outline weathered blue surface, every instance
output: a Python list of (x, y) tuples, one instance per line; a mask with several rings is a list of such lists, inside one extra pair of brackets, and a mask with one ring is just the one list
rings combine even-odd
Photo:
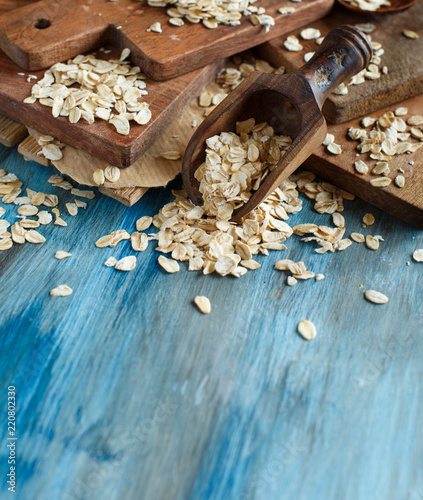
[[(67, 228), (50, 225), (39, 229), (48, 238), (44, 245), (25, 244), (0, 253), (1, 388), (0, 409), (2, 443), (0, 460), (1, 498), (13, 498), (6, 488), (6, 387), (12, 383), (18, 390), (18, 500), (227, 500), (423, 500), (423, 298), (422, 281), (423, 265), (412, 262), (411, 253), (423, 245), (423, 234), (359, 201), (346, 203), (347, 230), (382, 235), (386, 240), (377, 253), (357, 244), (340, 253), (321, 256), (313, 253), (313, 247), (291, 237), (286, 251), (259, 258), (263, 268), (237, 280), (188, 272), (166, 275), (157, 264), (152, 244), (145, 253), (135, 254), (126, 240), (113, 249), (96, 249), (93, 241), (115, 229), (133, 230), (137, 217), (154, 214), (171, 196), (169, 190), (152, 190), (135, 206), (129, 209), (106, 197), (97, 197), (74, 219), (66, 214), (64, 203), (74, 198), (70, 193), (51, 187), (46, 181), (54, 170), (23, 161), (14, 149), (1, 148), (0, 167), (16, 173), (28, 188), (59, 194), (61, 212), (69, 224)], [(305, 281), (292, 288), (285, 286), (286, 276), (272, 268), (281, 257), (305, 261), (309, 269), (326, 275), (324, 282)], [(103, 266), (108, 256), (120, 257), (137, 254), (137, 269), (127, 274)], [(296, 334), (296, 325), (304, 317), (315, 322), (319, 337), (307, 343)], [(364, 301), (360, 285), (387, 293), (391, 301), (380, 307)], [(330, 218), (316, 214), (307, 200), (303, 212), (292, 217), (291, 223), (309, 222), (328, 223)], [(191, 303), (196, 295), (209, 296), (213, 313), (202, 316)], [(69, 298), (51, 298), (48, 291), (63, 282), (75, 290)], [(376, 215), (376, 225), (363, 231), (360, 218), (369, 210)], [(70, 251), (74, 256), (59, 262), (53, 257), (56, 250)], [(6, 205), (9, 222), (17, 207)]]

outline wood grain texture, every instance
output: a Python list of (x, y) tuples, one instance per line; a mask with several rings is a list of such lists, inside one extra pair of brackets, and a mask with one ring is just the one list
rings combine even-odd
[[(223, 26), (210, 30), (201, 24), (193, 24), (187, 21), (183, 27), (177, 27), (169, 24), (166, 9), (153, 7), (128, 0), (113, 2), (101, 0), (58, 0), (53, 3), (48, 0), (41, 0), (0, 17), (0, 46), (19, 66), (32, 71), (37, 70), (109, 43), (122, 50), (127, 47), (131, 49), (134, 62), (140, 66), (147, 75), (156, 80), (166, 80), (197, 69), (224, 57), (230, 56), (264, 42), (324, 16), (329, 12), (335, 0), (306, 0), (297, 4), (295, 13), (284, 17), (277, 13), (277, 9), (291, 3), (286, 0), (260, 0), (260, 7), (266, 8), (266, 13), (274, 17), (275, 24), (268, 33), (262, 26), (253, 26), (249, 18), (244, 16), (240, 25), (236, 27)], [(145, 31), (155, 22), (160, 22), (164, 31), (160, 34)], [(50, 26), (44, 29), (36, 29), (39, 19), (48, 20)]]
[[(362, 85), (348, 87), (348, 92), (347, 96), (331, 95), (326, 101), (323, 112), (327, 120), (332, 123), (341, 123), (372, 112), (386, 106), (423, 93), (423, 63), (421, 57), (423, 50), (423, 36), (415, 40), (410, 40), (401, 34), (403, 29), (408, 29), (420, 32), (423, 25), (423, 2), (416, 2), (409, 10), (393, 15), (376, 16), (347, 12), (338, 5), (329, 16), (310, 25), (318, 28), (324, 36), (335, 27), (344, 24), (347, 19), (349, 24), (371, 22), (376, 25), (376, 29), (371, 35), (373, 40), (381, 43), (386, 54), (382, 55), (382, 66), (386, 65), (389, 71), (387, 75), (383, 75), (377, 80), (367, 80)], [(308, 41), (301, 39), (301, 43), (305, 49), (301, 52), (289, 52), (283, 45), (286, 35), (266, 43), (259, 50), (259, 55), (273, 64), (286, 66), (289, 71), (297, 71), (304, 63), (304, 54), (316, 50), (318, 46), (314, 40)], [(293, 32), (299, 39), (300, 29)]]
[(26, 127), (19, 123), (3, 115), (0, 115), (0, 143), (7, 147), (11, 147), (15, 145), (25, 137), (28, 133)]
[(34, 0), (1, 0), (0, 5), (0, 15), (11, 11), (12, 10), (26, 6), (32, 3), (34, 3)]
[(254, 118), (256, 123), (267, 122), (278, 135), (286, 135), (292, 137), (292, 143), (275, 166), (245, 204), (233, 212), (233, 220), (237, 220), (245, 216), (255, 208), (301, 165), (322, 143), (326, 135), (327, 127), (321, 109), (327, 97), (334, 88), (368, 65), (372, 52), (368, 39), (356, 28), (347, 25), (331, 30), (311, 60), (295, 73), (280, 75), (255, 72), (247, 78), (222, 101), (199, 126), (186, 148), (182, 168), (182, 176), (185, 190), (194, 204), (203, 205), (203, 200), (195, 174), (196, 170), (205, 159), (206, 139), (222, 132), (234, 130), (236, 122)]
[[(18, 500), (130, 500), (134, 499), (163, 500), (417, 500), (423, 491), (423, 433), (420, 422), (423, 411), (422, 263), (406, 265), (415, 249), (423, 247), (422, 233), (359, 200), (346, 202), (344, 214), (349, 231), (384, 235), (386, 240), (375, 253), (356, 243), (340, 254), (316, 255), (312, 247), (292, 237), (286, 251), (258, 257), (263, 267), (238, 280), (185, 272), (167, 276), (157, 264), (157, 254), (152, 247), (137, 255), (138, 265), (131, 273), (120, 273), (102, 265), (109, 256), (135, 255), (127, 241), (112, 249), (97, 249), (92, 243), (100, 236), (123, 226), (131, 232), (138, 217), (153, 214), (172, 197), (167, 189), (150, 190), (137, 205), (127, 208), (106, 197), (96, 197), (76, 219), (65, 215), (69, 227), (48, 226), (40, 230), (48, 237), (45, 245), (22, 245), (0, 254), (0, 373), (4, 399), (8, 385), (16, 385), (18, 402)], [(73, 199), (71, 193), (52, 188), (46, 181), (54, 170), (33, 164), (31, 169), (13, 149), (0, 148), (0, 166), (16, 173), (26, 186), (60, 195), (60, 211), (65, 212), (64, 203)], [(326, 279), (318, 283), (311, 280), (291, 288), (285, 285), (286, 276), (272, 268), (281, 257), (304, 261), (312, 271), (325, 273)], [(329, 224), (329, 217), (316, 214), (305, 199), (303, 212), (290, 217), (290, 223), (312, 222)], [(295, 333), (297, 323), (306, 317), (317, 325), (318, 337), (307, 343)], [(360, 285), (387, 293), (391, 301), (381, 307), (365, 302)], [(191, 305), (195, 295), (206, 295), (211, 299), (212, 313), (204, 317)], [(73, 287), (74, 294), (66, 298), (49, 298), (48, 291), (61, 282)], [(360, 220), (367, 211), (375, 214), (376, 224), (364, 230)], [(72, 252), (72, 258), (58, 262), (53, 256), (58, 249)], [(1, 447), (0, 475), (6, 478), (6, 446)], [(7, 205), (6, 218), (13, 220), (16, 207)], [(2, 498), (9, 497), (4, 479), (0, 486)], [(0, 404), (0, 418), (6, 422), (6, 404)]]
[[(400, 168), (404, 171), (403, 175), (406, 183), (404, 188), (399, 188), (392, 183), (384, 188), (377, 188), (370, 185), (370, 179), (377, 177), (370, 173), (377, 161), (370, 159), (369, 154), (359, 154), (355, 147), (360, 143), (347, 138), (348, 127), (360, 127), (360, 118), (347, 123), (330, 126), (327, 131), (335, 136), (335, 142), (342, 146), (342, 155), (334, 155), (329, 153), (323, 145), (307, 160), (304, 166), (315, 173), (353, 193), (366, 201), (400, 219), (423, 230), (423, 161), (421, 149), (413, 153), (394, 156), (389, 162), (390, 173), (389, 175), (392, 179), (401, 173)], [(423, 114), (423, 95), (401, 102), (401, 106), (408, 107), (409, 113), (405, 118), (415, 114)], [(353, 163), (359, 159), (363, 160), (369, 167), (369, 174), (363, 175), (355, 171)], [(379, 118), (384, 112), (395, 110), (399, 105), (392, 105), (371, 115)]]
[(144, 194), (148, 191), (149, 187), (132, 187), (120, 188), (116, 189), (110, 188), (100, 187), (99, 190), (101, 193), (112, 198), (129, 207), (133, 205), (139, 201)]
[[(388, 14), (386, 13), (392, 14), (407, 9), (417, 1), (415, 0), (391, 0), (388, 5), (384, 5), (380, 7), (374, 12), (372, 14), (377, 16), (380, 14)], [(349, 2), (345, 0), (338, 0), (338, 3), (346, 8), (351, 11), (362, 14), (364, 10), (354, 6)]]
[[(91, 125), (83, 120), (71, 125), (67, 117), (53, 117), (50, 108), (37, 103), (27, 105), (22, 101), (30, 95), (35, 79), (28, 83), (25, 76), (18, 75), (22, 70), (4, 54), (0, 52), (0, 68), (2, 75), (0, 82), (0, 107), (1, 113), (19, 122), (51, 135), (76, 148), (87, 152), (111, 164), (125, 168), (134, 163), (143, 153), (166, 129), (182, 110), (200, 91), (216, 73), (223, 63), (218, 62), (167, 82), (146, 81), (149, 94), (145, 99), (149, 104), (153, 117), (148, 124), (141, 126), (132, 121), (129, 135), (124, 136), (117, 133), (114, 126), (102, 120), (97, 120)], [(40, 71), (32, 73), (40, 79), (44, 72)], [(117, 55), (116, 51), (109, 54), (110, 59)]]
[(44, 166), (48, 166), (51, 165), (51, 161), (43, 155), (39, 154), (42, 150), (42, 149), (35, 138), (31, 136), (29, 136), (19, 144), (17, 149), (19, 153), (23, 155), (26, 160), (30, 160)]

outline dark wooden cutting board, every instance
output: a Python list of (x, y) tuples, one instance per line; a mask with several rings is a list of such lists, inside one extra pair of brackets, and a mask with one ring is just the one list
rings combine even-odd
[[(354, 194), (365, 201), (414, 226), (423, 229), (423, 159), (422, 148), (413, 153), (395, 156), (389, 161), (390, 175), (391, 179), (400, 174), (406, 179), (404, 188), (399, 188), (392, 182), (388, 187), (380, 188), (372, 186), (369, 181), (377, 177), (370, 173), (377, 161), (370, 159), (367, 153), (356, 156), (358, 152), (355, 148), (360, 143), (347, 138), (347, 130), (351, 127), (359, 127), (360, 119), (355, 119), (347, 123), (330, 125), (327, 131), (335, 136), (335, 142), (342, 146), (342, 154), (336, 155), (329, 153), (325, 147), (321, 146), (302, 166), (306, 169), (312, 171), (334, 184)], [(407, 119), (411, 115), (423, 115), (423, 94), (401, 102), (400, 106), (408, 108), (409, 114), (403, 118)], [(353, 163), (359, 159), (363, 160), (369, 166), (369, 174), (363, 175), (356, 172)], [(388, 111), (394, 111), (400, 104), (394, 104), (369, 115), (377, 118)], [(401, 173), (399, 169), (405, 172)]]
[[(392, 103), (423, 93), (423, 2), (418, 1), (406, 11), (392, 15), (376, 16), (354, 13), (337, 6), (329, 16), (309, 25), (320, 30), (323, 36), (335, 27), (346, 23), (350, 24), (370, 22), (376, 25), (376, 29), (371, 35), (373, 40), (381, 43), (386, 54), (382, 55), (382, 65), (387, 65), (389, 73), (376, 80), (368, 80), (364, 83), (356, 86), (348, 86), (348, 95), (342, 96), (332, 94), (327, 100), (323, 109), (326, 119), (332, 123), (341, 123), (366, 114), (382, 108)], [(307, 41), (300, 39), (299, 34), (301, 30), (297, 29), (291, 33), (299, 38), (304, 48), (303, 52), (290, 52), (282, 45), (287, 36), (279, 37), (260, 46), (260, 55), (276, 66), (286, 66), (289, 71), (295, 71), (304, 64), (304, 54), (316, 50), (317, 46), (314, 40)], [(402, 29), (408, 29), (420, 33), (420, 39), (411, 40), (402, 35)]]
[[(146, 0), (142, 3), (131, 0), (108, 1), (104, 0), (55, 0), (41, 0), (0, 16), (0, 46), (15, 63), (28, 70), (38, 70), (106, 44), (112, 44), (120, 50), (126, 47), (131, 48), (133, 61), (140, 66), (147, 75), (157, 80), (166, 80), (197, 69), (224, 57), (230, 56), (321, 18), (330, 11), (335, 0), (306, 0), (294, 3), (287, 0), (259, 0), (256, 5), (266, 8), (266, 13), (274, 17), (276, 23), (267, 33), (263, 26), (254, 26), (248, 17), (243, 16), (240, 26), (235, 27), (220, 25), (215, 29), (209, 30), (201, 23), (195, 24), (185, 21), (185, 26), (177, 27), (170, 24), (166, 9), (148, 6)], [(160, 22), (163, 30), (161, 34), (145, 31), (155, 22)], [(276, 10), (287, 5), (296, 9), (291, 15), (280, 15)]]
[[(87, 152), (113, 165), (126, 167), (134, 163), (178, 115), (185, 106), (194, 98), (216, 73), (223, 63), (218, 61), (206, 67), (164, 82), (159, 82), (147, 79), (147, 89), (149, 93), (144, 100), (150, 104), (152, 119), (145, 125), (139, 125), (132, 121), (129, 135), (125, 136), (117, 134), (114, 126), (102, 120), (96, 120), (92, 125), (82, 120), (72, 125), (66, 117), (53, 117), (51, 109), (38, 103), (26, 104), (22, 101), (31, 94), (31, 89), (36, 80), (27, 83), (26, 76), (18, 75), (23, 71), (0, 50), (0, 112), (5, 115), (27, 126), (31, 126), (42, 132), (53, 136), (65, 143)], [(41, 78), (44, 71), (30, 73)], [(109, 54), (110, 58), (116, 57), (119, 51)]]

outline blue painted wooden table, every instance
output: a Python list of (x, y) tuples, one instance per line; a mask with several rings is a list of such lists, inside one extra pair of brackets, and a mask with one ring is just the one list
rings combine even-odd
[[(263, 268), (240, 279), (201, 275), (184, 271), (168, 276), (158, 265), (154, 244), (137, 257), (137, 269), (127, 274), (103, 266), (105, 259), (135, 254), (126, 240), (115, 248), (97, 249), (93, 241), (115, 229), (134, 230), (134, 223), (141, 215), (152, 215), (171, 198), (170, 189), (151, 190), (138, 204), (130, 208), (99, 195), (75, 218), (64, 215), (69, 227), (45, 226), (39, 230), (48, 238), (44, 245), (18, 245), (0, 254), (1, 395), (0, 404), (2, 443), (0, 457), (1, 497), (25, 500), (227, 500), (418, 500), (423, 498), (423, 314), (422, 265), (411, 261), (413, 250), (423, 247), (422, 233), (358, 200), (346, 203), (345, 215), (348, 230), (382, 235), (386, 240), (375, 253), (358, 244), (335, 254), (317, 255), (313, 246), (291, 237), (287, 250), (258, 258)], [(60, 210), (75, 197), (46, 183), (53, 170), (25, 161), (12, 149), (1, 148), (0, 167), (17, 174), (26, 187), (60, 195)], [(7, 387), (12, 384), (17, 390), (17, 496), (7, 491)], [(274, 271), (274, 263), (282, 258), (304, 261), (309, 269), (327, 276), (321, 283), (310, 280), (288, 288), (285, 274)], [(329, 217), (316, 214), (307, 200), (301, 213), (292, 216), (290, 223), (313, 222), (329, 224)], [(295, 331), (301, 318), (313, 320), (319, 332), (316, 339), (307, 343)], [(364, 301), (362, 286), (387, 293), (391, 301), (382, 307)], [(211, 315), (201, 315), (191, 303), (196, 295), (207, 295), (213, 305)], [(73, 295), (63, 298), (49, 297), (49, 290), (61, 283), (71, 286)], [(361, 217), (370, 210), (376, 217), (376, 225), (362, 230)], [(74, 256), (60, 262), (53, 257), (57, 250), (70, 251)], [(5, 205), (7, 218), (13, 222), (17, 206)]]

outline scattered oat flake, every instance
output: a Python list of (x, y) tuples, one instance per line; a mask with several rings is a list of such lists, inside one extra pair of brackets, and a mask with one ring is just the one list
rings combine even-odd
[(48, 144), (42, 147), (42, 154), (48, 159), (54, 161), (60, 160), (63, 156), (62, 152), (58, 146), (54, 144)]
[(372, 179), (370, 180), (370, 184), (375, 187), (386, 187), (391, 183), (391, 179), (388, 177), (377, 177), (379, 178)]
[(344, 228), (345, 226), (345, 218), (340, 214), (336, 212), (332, 214), (332, 216), (333, 222), (336, 227), (339, 227)]
[(133, 270), (136, 266), (136, 257), (134, 256), (128, 256), (119, 260), (115, 265), (115, 269), (122, 271), (129, 271)]
[(58, 217), (57, 217), (54, 223), (54, 224), (59, 226), (66, 227), (67, 225), (67, 224), (62, 218)]
[(0, 219), (0, 234), (7, 230), (8, 227), (10, 227), (10, 223), (6, 220), (2, 219), (1, 221)]
[(160, 22), (156, 22), (154, 23), (145, 31), (149, 32), (162, 33), (161, 24)]
[(55, 296), (62, 297), (66, 296), (71, 295), (73, 291), (72, 290), (70, 287), (64, 284), (63, 284), (56, 287), (50, 291), (50, 295)]
[(137, 231), (141, 232), (147, 230), (151, 225), (153, 221), (153, 218), (149, 216), (143, 216), (136, 221), (136, 227)]
[(73, 255), (72, 254), (64, 251), (57, 251), (55, 254), (55, 258), (59, 260), (61, 260), (69, 257)]
[(303, 46), (300, 43), (296, 36), (292, 35), (288, 36), (284, 43), (285, 48), (290, 51), (298, 52), (303, 50)]
[(128, 48), (124, 48), (121, 53), (120, 57), (120, 61), (124, 61), (131, 54), (131, 50)]
[(327, 145), (327, 150), (331, 153), (337, 155), (342, 153), (342, 149), (341, 146), (335, 143), (331, 143)]
[(319, 38), (321, 35), (320, 31), (318, 29), (310, 28), (305, 28), (307, 29), (303, 29), (300, 34), (303, 39), (306, 40), (311, 40)]
[(324, 140), (322, 144), (326, 146), (334, 142), (335, 138), (333, 134), (327, 133)]
[(3, 251), (8, 249), (12, 247), (13, 246), (13, 242), (11, 238), (10, 237), (0, 238), (0, 251)]
[(104, 265), (108, 267), (115, 267), (118, 261), (114, 257), (110, 257), (105, 261)]
[(423, 116), (421, 115), (414, 115), (407, 119), (407, 124), (412, 126), (421, 125), (423, 124)]
[(75, 199), (75, 203), (78, 208), (86, 209), (87, 207), (87, 203), (77, 199)]
[(369, 301), (376, 304), (384, 304), (388, 302), (389, 298), (385, 295), (380, 292), (373, 290), (368, 290), (364, 292), (364, 294), (365, 298)]
[(287, 285), (290, 286), (294, 286), (298, 283), (297, 279), (292, 276), (288, 276), (287, 279)]
[(27, 216), (33, 216), (37, 214), (38, 213), (38, 209), (36, 206), (30, 205), (21, 205), (17, 210), (17, 211), (20, 215)]
[(400, 175), (397, 175), (394, 180), (394, 183), (397, 187), (402, 188), (405, 186), (405, 180), (404, 176)]
[(372, 33), (376, 28), (375, 24), (371, 23), (359, 23), (355, 24), (355, 28), (356, 27), (365, 33), (368, 34)]
[(39, 221), (36, 221), (28, 219), (22, 219), (19, 224), (20, 224), (21, 227), (27, 229), (35, 229), (39, 227), (40, 223)]
[(120, 177), (120, 169), (117, 167), (113, 166), (109, 166), (105, 169), (104, 174), (105, 178), (110, 182), (113, 183), (118, 181)]
[(39, 223), (43, 225), (47, 225), (51, 223), (52, 221), (52, 216), (49, 212), (45, 211), (41, 211), (37, 213), (38, 221)]
[(374, 237), (371, 235), (367, 235), (365, 239), (366, 243), (366, 246), (370, 249), (375, 251), (378, 250), (379, 246), (379, 240)]
[(104, 184), (105, 180), (105, 177), (104, 172), (102, 169), (98, 169), (94, 171), (93, 176), (93, 180), (96, 185), (100, 186), (100, 185)]
[(261, 266), (258, 262), (252, 259), (247, 259), (249, 260), (241, 260), (240, 265), (250, 270), (255, 270), (260, 268)]
[(211, 304), (209, 299), (205, 296), (196, 296), (194, 300), (194, 302), (197, 306), (200, 311), (204, 314), (209, 314), (211, 311)]
[(179, 160), (182, 156), (182, 154), (180, 152), (176, 151), (169, 151), (161, 154), (161, 157), (168, 160)]
[(29, 243), (38, 244), (44, 243), (46, 241), (44, 237), (41, 234), (34, 230), (30, 230), (25, 233), (25, 238)]
[(106, 235), (100, 238), (95, 242), (95, 246), (99, 248), (102, 248), (110, 246), (110, 242), (111, 244), (113, 240), (113, 236), (111, 235)]
[(180, 269), (178, 262), (172, 259), (167, 258), (163, 256), (161, 256), (157, 259), (159, 264), (166, 272), (171, 273), (175, 273), (179, 271)]
[(147, 235), (148, 234), (135, 232), (131, 234), (131, 241), (132, 249), (135, 251), (141, 251), (139, 252), (146, 250), (146, 249), (148, 245), (148, 239)]
[(78, 208), (75, 203), (67, 203), (65, 204), (68, 212), (71, 216), (76, 216), (78, 212)]
[(351, 233), (350, 237), (351, 237), (352, 240), (358, 243), (363, 243), (365, 242), (365, 238), (363, 234), (359, 233)]
[(199, 97), (199, 106), (204, 107), (209, 107), (212, 103), (213, 95), (212, 93), (208, 91), (205, 91), (201, 93)]
[(185, 24), (183, 20), (184, 19), (174, 17), (174, 18), (169, 19), (169, 23), (176, 26), (183, 26)]
[(415, 32), (411, 30), (404, 29), (402, 32), (402, 34), (406, 37), (411, 39), (415, 39), (419, 38), (419, 35)]
[(395, 113), (396, 116), (403, 116), (407, 114), (408, 113), (408, 109), (405, 107), (400, 107), (396, 109), (394, 113)]
[(387, 175), (390, 173), (389, 165), (388, 162), (384, 161), (378, 161), (375, 166), (372, 170), (372, 173), (378, 175), (382, 174), (386, 176)]
[(304, 319), (299, 322), (297, 329), (298, 329), (298, 333), (306, 340), (311, 340), (315, 338), (317, 334), (316, 327), (311, 321)]
[(375, 218), (373, 214), (371, 213), (366, 213), (363, 217), (362, 219), (363, 223), (367, 226), (373, 225), (375, 222)]
[(304, 61), (307, 62), (312, 59), (313, 55), (314, 57), (315, 52), (309, 52), (304, 55)]
[(423, 249), (418, 249), (414, 251), (413, 255), (413, 259), (417, 262), (423, 262)]
[(365, 162), (361, 160), (357, 160), (354, 164), (355, 169), (358, 173), (363, 174), (367, 174), (368, 172), (368, 167)]
[(278, 12), (283, 15), (286, 14), (291, 14), (296, 11), (294, 7), (283, 7), (278, 9)]
[(320, 281), (324, 279), (325, 278), (324, 274), (319, 273), (319, 275), (318, 273), (315, 277), (315, 281)]

